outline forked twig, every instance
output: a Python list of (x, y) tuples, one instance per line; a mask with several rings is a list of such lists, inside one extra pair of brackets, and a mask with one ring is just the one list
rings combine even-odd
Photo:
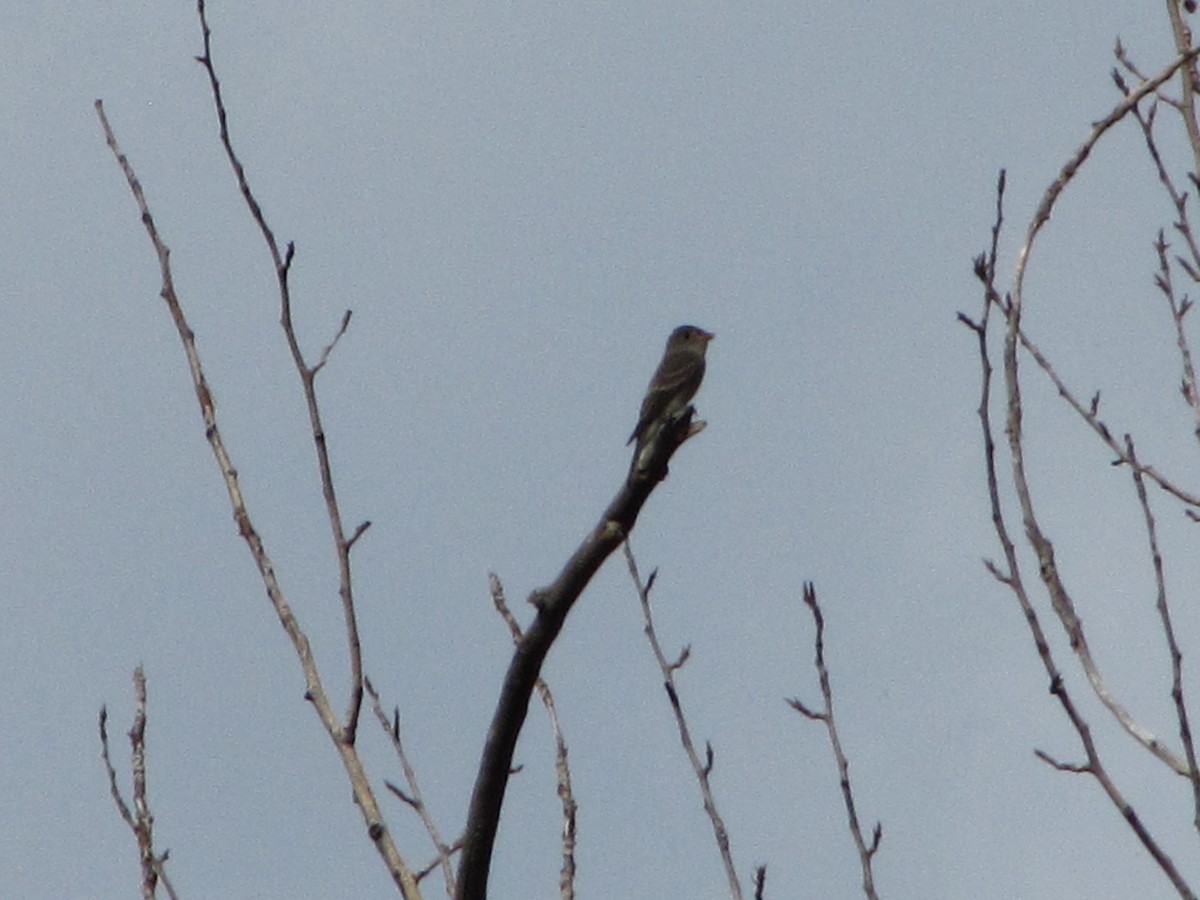
[(308, 366), (300, 347), (293, 323), (289, 279), (289, 274), (295, 251), (294, 244), (289, 243), (285, 253), (281, 254), (277, 241), (249, 184), (243, 165), (234, 149), (228, 126), (228, 117), (211, 52), (211, 31), (206, 17), (205, 0), (197, 0), (198, 15), (202, 29), (203, 55), (196, 57), (207, 73), (218, 121), (221, 142), (251, 216), (261, 231), (273, 264), (278, 286), (280, 306), (280, 324), (302, 387), (315, 449), (322, 490), (338, 563), (339, 577), (339, 594), (343, 608), (350, 667), (349, 705), (337, 738), (352, 745), (355, 741), (363, 696), (363, 678), (360, 641), (354, 603), (350, 554), (353, 545), (370, 524), (364, 522), (350, 538), (346, 534), (336, 493), (325, 433), (314, 382), (337, 342), (349, 327), (351, 312), (347, 310), (333, 339), (325, 349), (316, 365)]
[(146, 778), (145, 737), (147, 718), (147, 701), (146, 682), (143, 670), (140, 666), (134, 670), (135, 706), (134, 723), (129, 732), (132, 752), (133, 811), (126, 802), (118, 786), (116, 772), (111, 762), (107, 731), (107, 708), (102, 706), (99, 716), (99, 730), (102, 758), (106, 771), (112, 796), (122, 818), (133, 833), (137, 843), (142, 874), (142, 900), (154, 900), (157, 887), (160, 883), (172, 900), (177, 900), (177, 896), (166, 874), (165, 864), (169, 857), (169, 850), (157, 855), (154, 849), (153, 834), (154, 817), (149, 808)]
[(717, 809), (710, 782), (715, 756), (712, 746), (706, 742), (705, 758), (702, 762), (693, 742), (675, 683), (674, 673), (684, 665), (690, 654), (689, 648), (685, 648), (674, 662), (668, 661), (663, 652), (654, 627), (650, 604), (650, 591), (656, 578), (656, 569), (643, 584), (628, 538), (625, 540), (624, 550), (631, 577), (639, 597), (645, 623), (644, 629), (663, 678), (663, 685), (669, 700), (679, 733), (681, 742), (699, 785), (705, 811), (710, 819), (719, 853), (725, 869), (731, 897), (740, 900), (743, 895), (733, 862), (727, 829)]
[(1042, 228), (1049, 220), (1058, 198), (1088, 157), (1102, 136), (1129, 113), (1144, 98), (1153, 93), (1182, 67), (1200, 55), (1200, 48), (1190, 48), (1183, 52), (1156, 76), (1144, 82), (1125, 96), (1108, 115), (1094, 123), (1089, 135), (1072, 156), (1063, 166), (1058, 175), (1044, 193), (1037, 209), (1027, 229), (1025, 241), (1019, 252), (1012, 294), (1012, 299), (1019, 316), (1024, 278), (1035, 240)]
[[(1189, 780), (1192, 786), (1193, 798), (1193, 825), (1200, 832), (1200, 774), (1184, 694), (1182, 672), (1182, 653), (1177, 641), (1168, 602), (1163, 561), (1158, 542), (1156, 522), (1150, 507), (1144, 480), (1135, 467), (1131, 471), (1146, 530), (1156, 587), (1156, 607), (1167, 643), (1172, 675), (1171, 697), (1175, 707), (1180, 737), (1187, 761)], [(1132, 436), (1126, 434), (1125, 438), (1128, 455), (1132, 458), (1137, 458)]]
[(883, 831), (881, 822), (876, 821), (869, 844), (864, 838), (858, 817), (849, 774), (849, 764), (837, 732), (830, 679), (824, 656), (824, 618), (816, 597), (814, 584), (808, 582), (803, 585), (803, 601), (809, 609), (815, 623), (815, 664), (823, 700), (823, 708), (818, 711), (810, 708), (797, 698), (787, 700), (790, 706), (809, 719), (820, 722), (825, 726), (838, 769), (840, 786), (847, 813), (849, 826), (858, 854), (862, 876), (862, 891), (869, 900), (879, 900), (874, 884), (872, 861), (881, 844)]
[[(398, 707), (394, 707), (391, 721), (384, 711), (380, 697), (369, 678), (364, 678), (364, 684), (377, 720), (387, 736), (400, 763), (409, 790), (405, 792), (389, 781), (385, 781), (385, 785), (391, 792), (416, 811), (434, 847), (437, 857), (434, 868), (441, 867), (446, 893), (452, 900), (454, 876), (450, 860), (455, 848), (445, 842), (425, 802), (413, 767), (406, 752), (401, 735)], [(419, 882), (427, 873), (419, 872), (416, 877)]]

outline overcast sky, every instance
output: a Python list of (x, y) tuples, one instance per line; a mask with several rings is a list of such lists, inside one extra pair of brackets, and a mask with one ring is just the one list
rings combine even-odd
[[(621, 484), (640, 398), (671, 328), (686, 321), (717, 332), (697, 407), (710, 427), (680, 451), (633, 533), (642, 570), (660, 569), (654, 599), (667, 652), (693, 649), (678, 682), (696, 736), (715, 747), (714, 787), (744, 884), (762, 862), (775, 900), (855, 897), (860, 879), (823, 730), (787, 709), (784, 697), (818, 701), (802, 582), (814, 580), (828, 620), (827, 651), (861, 817), (885, 825), (875, 876), (883, 897), (992, 899), (1172, 897), (1169, 886), (1091, 780), (1050, 771), (1031, 751), (1080, 758), (1015, 605), (980, 562), (997, 555), (982, 476), (975, 341), (954, 314), (980, 310), (970, 260), (988, 241), (998, 169), (1010, 172), (1003, 277), (1042, 189), (1118, 96), (1108, 77), (1117, 36), (1149, 72), (1172, 57), (1162, 3), (692, 3), (213, 3), (208, 10), (234, 138), (272, 227), (298, 247), (291, 284), (303, 347), (317, 354), (349, 307), (355, 319), (318, 383), (346, 521), (374, 523), (354, 553), (366, 672), (400, 714), (425, 795), (446, 836), (458, 830), (511, 644), (487, 594), (493, 570), (525, 623), (527, 594), (551, 579)], [(348, 679), (334, 562), (300, 393), (281, 334), (271, 261), (240, 199), (218, 142), (193, 6), (120, 0), (104, 4), (9, 4), (0, 36), (0, 157), (3, 461), (0, 785), (0, 897), (134, 897), (138, 878), (135, 842), (114, 808), (99, 759), (96, 713), (107, 702), (116, 757), (126, 775), (134, 665), (144, 664), (150, 687), (150, 799), (175, 886), (185, 898), (387, 897), (395, 894), (364, 833), (338, 761), (303, 695), (301, 672), (234, 527), (160, 290), (156, 260), (91, 107), (101, 97), (165, 238), (251, 511), (341, 709)], [(724, 898), (724, 877), (642, 629), (636, 594), (616, 557), (583, 594), (546, 666), (571, 752), (579, 810), (580, 897)], [(1131, 122), (1101, 146), (1052, 219), (1028, 278), (1029, 327), (1085, 398), (1101, 388), (1115, 431), (1134, 430), (1144, 454), (1187, 479), (1196, 458), (1165, 306), (1153, 288), (1153, 235), (1171, 216)], [(1101, 665), (1145, 726), (1176, 743), (1153, 589), (1128, 477), (1039, 379), (1029, 381), (1031, 474)], [(556, 897), (559, 823), (548, 726), (535, 706), (522, 736), (493, 868), (494, 898)], [(1130, 746), (1070, 677), (1129, 796), (1195, 886), (1200, 874), (1187, 787)], [(1200, 644), (1194, 526), (1161, 503), (1184, 652)], [(371, 719), (359, 738), (403, 854), (417, 868), (432, 855), (410, 811), (381, 789), (399, 770)]]

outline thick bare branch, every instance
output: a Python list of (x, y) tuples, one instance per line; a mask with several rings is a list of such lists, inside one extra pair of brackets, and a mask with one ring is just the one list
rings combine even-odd
[(642, 465), (631, 471), (617, 494), (551, 585), (534, 592), (529, 598), (538, 613), (515, 647), (488, 733), (472, 795), (459, 870), (457, 893), (459, 900), (485, 900), (487, 892), (487, 881), (495, 838), (517, 738), (527, 714), (529, 701), (548, 650), (562, 629), (567, 615), (601, 564), (622, 543), (633, 528), (642, 507), (656, 486), (667, 476), (669, 459), (692, 433), (694, 409), (690, 407), (681, 416), (667, 423), (638, 457)]
[[(577, 820), (577, 805), (574, 795), (568, 758), (568, 749), (558, 716), (555, 701), (548, 683), (539, 676), (536, 681), (535, 687), (546, 709), (555, 742), (555, 765), (557, 789), (562, 811), (561, 865), (559, 887), (561, 900), (573, 900), (575, 895)], [(489, 586), (494, 606), (509, 628), (514, 641), (518, 646), (523, 636), (523, 631), (507, 603), (502, 583), (496, 573), (489, 573)]]

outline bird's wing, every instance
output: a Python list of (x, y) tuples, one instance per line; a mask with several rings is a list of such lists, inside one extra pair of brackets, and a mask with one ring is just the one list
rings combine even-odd
[(685, 403), (694, 395), (703, 378), (705, 368), (704, 359), (689, 352), (684, 351), (666, 354), (663, 359), (651, 382), (641, 407), (638, 422), (627, 443), (631, 443), (643, 434), (648, 425), (663, 415), (672, 400), (678, 397)]

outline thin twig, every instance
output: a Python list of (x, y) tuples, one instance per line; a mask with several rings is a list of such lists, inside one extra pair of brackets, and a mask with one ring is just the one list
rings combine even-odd
[[(1160, 267), (1154, 281), (1169, 305), (1182, 367), (1181, 392), (1193, 415), (1195, 437), (1200, 441), (1200, 394), (1189, 341), (1184, 328), (1184, 319), (1193, 304), (1186, 296), (1177, 299), (1167, 253), (1169, 246), (1161, 229), (1154, 244)], [(1176, 261), (1194, 283), (1200, 283), (1200, 247), (1191, 228), (1187, 205), (1188, 194), (1178, 189), (1166, 168), (1153, 133), (1154, 111), (1147, 115), (1135, 108), (1134, 114), (1141, 128), (1146, 145), (1160, 182), (1174, 206), (1176, 214), (1174, 229), (1186, 242), (1189, 259), (1177, 254)]]
[[(1194, 826), (1200, 832), (1200, 774), (1184, 694), (1182, 672), (1182, 654), (1175, 635), (1167, 595), (1163, 561), (1158, 542), (1156, 522), (1150, 507), (1144, 481), (1136, 469), (1132, 469), (1132, 475), (1146, 530), (1156, 587), (1156, 607), (1167, 643), (1172, 673), (1171, 697), (1175, 706), (1180, 736), (1188, 764), (1193, 794)], [(1125, 440), (1129, 455), (1132, 459), (1136, 453), (1132, 436), (1126, 435)]]
[(1087, 763), (1067, 763), (1059, 761), (1046, 752), (1040, 749), (1035, 749), (1033, 754), (1056, 770), (1063, 772), (1075, 774), (1094, 774), (1091, 765)]
[(1085, 405), (1067, 385), (1046, 356), (1021, 327), (1014, 326), (1014, 337), (1033, 358), (1039, 367), (1050, 379), (1060, 395), (1103, 441), (1119, 463), (1137, 467), (1142, 474), (1157, 484), (1160, 488), (1195, 510), (1200, 510), (1200, 495), (1182, 488), (1157, 470), (1154, 466), (1131, 460), (1127, 457), (1125, 450), (1113, 432), (1097, 415), (1096, 407), (1091, 404)]
[[(417, 871), (416, 876), (418, 882), (422, 881), (435, 870), (442, 866), (442, 855), (440, 852), (438, 857)], [(460, 838), (447, 848), (449, 856), (459, 852), (462, 847), (462, 841)], [(388, 788), (399, 794), (403, 799), (403, 794), (396, 789), (394, 785), (388, 784)]]
[(197, 58), (207, 73), (219, 125), (220, 139), (250, 214), (262, 233), (275, 270), (280, 300), (280, 322), (295, 368), (300, 379), (309, 419), (326, 509), (332, 532), (339, 572), (339, 594), (343, 608), (350, 668), (350, 684), (348, 708), (336, 738), (350, 744), (355, 742), (363, 695), (361, 648), (354, 602), (350, 553), (353, 543), (362, 532), (349, 539), (346, 534), (337, 498), (324, 428), (316, 395), (315, 380), (337, 342), (348, 327), (352, 313), (347, 311), (334, 338), (323, 352), (317, 365), (310, 367), (306, 362), (295, 331), (292, 315), (289, 276), (295, 248), (290, 242), (285, 253), (281, 254), (277, 241), (249, 184), (244, 167), (234, 149), (228, 126), (228, 117), (211, 53), (211, 30), (207, 20), (204, 0), (196, 0), (202, 32), (204, 53)]
[(803, 585), (803, 601), (809, 609), (815, 623), (815, 662), (824, 708), (816, 713), (797, 699), (788, 700), (790, 705), (808, 718), (822, 722), (825, 726), (838, 769), (840, 786), (851, 832), (860, 861), (863, 895), (870, 900), (879, 900), (874, 883), (872, 863), (882, 839), (882, 823), (876, 822), (870, 843), (864, 839), (858, 817), (849, 774), (849, 764), (837, 732), (830, 678), (824, 655), (824, 617), (816, 597), (814, 584), (808, 582)]
[(131, 743), (132, 763), (133, 811), (126, 803), (117, 784), (117, 776), (110, 757), (107, 730), (107, 709), (102, 705), (99, 718), (99, 729), (102, 759), (106, 770), (111, 794), (122, 818), (133, 833), (137, 843), (142, 874), (142, 900), (154, 900), (157, 886), (161, 885), (172, 900), (178, 899), (165, 870), (165, 864), (169, 857), (169, 850), (156, 855), (153, 840), (153, 816), (149, 808), (146, 778), (145, 737), (147, 721), (147, 701), (146, 682), (143, 670), (139, 665), (133, 673), (135, 696), (135, 721), (128, 734)]
[(766, 865), (761, 865), (755, 868), (754, 883), (754, 900), (765, 900), (766, 874), (767, 869)]
[[(1180, 356), (1182, 371), (1180, 391), (1193, 416), (1193, 433), (1200, 441), (1200, 391), (1197, 386), (1197, 378), (1192, 359), (1190, 344), (1184, 328), (1184, 318), (1193, 304), (1186, 296), (1181, 300), (1177, 299), (1167, 256), (1169, 247), (1161, 230), (1155, 245), (1160, 267), (1155, 281), (1168, 304), (1176, 337), (1176, 346)], [(1190, 224), (1182, 214), (1176, 227), (1186, 238), (1196, 256), (1197, 266), (1200, 266), (1200, 250), (1193, 241)], [(1200, 268), (1194, 268), (1178, 255), (1176, 261), (1194, 277), (1195, 281), (1200, 282)]]
[(733, 862), (727, 829), (717, 809), (711, 786), (710, 776), (713, 768), (714, 753), (710, 744), (706, 744), (705, 761), (701, 762), (690, 733), (675, 683), (674, 674), (687, 658), (686, 650), (675, 663), (668, 662), (659, 643), (652, 618), (649, 595), (657, 570), (650, 577), (647, 583), (643, 583), (628, 538), (623, 546), (631, 577), (640, 600), (645, 625), (644, 629), (663, 678), (663, 682), (679, 732), (681, 742), (699, 784), (705, 811), (710, 820), (719, 852), (725, 869), (731, 897), (735, 900), (741, 900), (742, 892)]
[[(407, 755), (401, 736), (399, 710), (395, 706), (390, 722), (384, 710), (378, 693), (374, 688), (369, 678), (364, 678), (365, 689), (371, 700), (372, 709), (381, 727), (387, 736), (400, 763), (409, 791), (405, 793), (391, 783), (384, 781), (387, 788), (416, 811), (438, 855), (438, 861), (443, 872), (445, 888), (448, 897), (453, 898), (454, 873), (450, 861), (453, 850), (443, 839), (426, 805), (413, 767)], [(418, 882), (422, 878), (418, 872)]]

